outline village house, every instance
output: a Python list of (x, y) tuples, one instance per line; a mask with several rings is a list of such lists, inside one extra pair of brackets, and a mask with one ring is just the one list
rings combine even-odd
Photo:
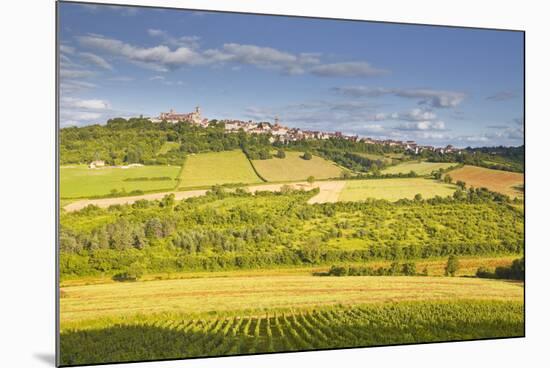
[[(416, 154), (426, 151), (445, 153), (461, 153), (461, 151), (451, 145), (441, 148), (436, 148), (433, 146), (427, 146), (418, 145), (415, 141), (411, 140), (404, 141), (388, 139), (375, 139), (367, 137), (360, 138), (358, 135), (345, 135), (340, 131), (330, 132), (320, 131), (302, 130), (298, 128), (290, 128), (281, 124), (278, 117), (275, 117), (274, 123), (236, 120), (220, 120), (224, 125), (225, 132), (234, 133), (241, 131), (251, 134), (269, 134), (269, 142), (279, 142), (286, 143), (309, 139), (319, 139), (326, 140), (332, 138), (339, 138), (354, 142), (362, 142), (368, 144), (378, 144), (401, 148)], [(202, 118), (199, 105), (192, 113), (177, 113), (172, 109), (168, 112), (160, 113), (158, 118), (151, 119), (152, 122), (157, 122), (166, 121), (172, 123), (176, 123), (180, 121), (186, 121), (192, 124), (208, 127), (208, 119)], [(99, 167), (104, 165), (94, 165), (91, 162), (90, 167)]]

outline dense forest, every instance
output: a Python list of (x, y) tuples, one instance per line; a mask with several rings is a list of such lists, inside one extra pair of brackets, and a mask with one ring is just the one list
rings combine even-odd
[(317, 190), (307, 192), (287, 190), (282, 193), (262, 192), (252, 195), (240, 189), (228, 194), (220, 187), (215, 187), (208, 195), (177, 202), (169, 195), (160, 201), (139, 201), (131, 205), (116, 205), (106, 209), (90, 206), (78, 212), (61, 214), (60, 241), (62, 275), (115, 274), (133, 269), (137, 272), (161, 272), (266, 267), (278, 265), (312, 264), (379, 259), (394, 260), (439, 257), (451, 254), (474, 255), (522, 252), (524, 239), (522, 211), (515, 208), (507, 198), (484, 190), (458, 190), (453, 197), (424, 200), (401, 200), (395, 203), (379, 200), (311, 205), (305, 203)]

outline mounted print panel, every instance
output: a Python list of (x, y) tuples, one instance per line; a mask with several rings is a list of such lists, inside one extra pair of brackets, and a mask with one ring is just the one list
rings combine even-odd
[(145, 7), (59, 2), (57, 11), (58, 181), (58, 365), (68, 366), (486, 339), (524, 337), (524, 32), (519, 31)]

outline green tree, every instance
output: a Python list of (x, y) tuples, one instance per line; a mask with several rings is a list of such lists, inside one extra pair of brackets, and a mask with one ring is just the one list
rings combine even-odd
[(314, 183), (315, 179), (313, 176), (310, 176), (306, 179), (307, 181), (310, 185)]
[(445, 268), (445, 276), (455, 276), (455, 275), (459, 268), (459, 262), (458, 258), (454, 255), (450, 255), (448, 258), (447, 264)]
[(312, 154), (309, 152), (305, 152), (302, 157), (305, 160), (311, 160), (312, 158)]
[(285, 152), (283, 151), (285, 150), (279, 149), (276, 154), (276, 157), (282, 159), (284, 159), (286, 156)]
[(407, 262), (409, 263), (404, 263), (402, 266), (402, 271), (403, 275), (409, 276), (413, 276), (416, 275), (416, 264), (413, 262)]
[(460, 187), (461, 190), (464, 190), (466, 187), (466, 183), (464, 181), (458, 180), (456, 183), (456, 185)]
[(452, 177), (448, 174), (447, 173), (444, 177), (443, 181), (446, 183), (450, 184), (451, 182), (452, 184)]
[(414, 197), (414, 200), (417, 201), (422, 201), (423, 197), (422, 199), (422, 195), (421, 193), (417, 193)]

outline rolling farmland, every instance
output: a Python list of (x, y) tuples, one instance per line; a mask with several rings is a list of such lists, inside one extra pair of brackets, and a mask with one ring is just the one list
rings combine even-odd
[(208, 277), (204, 278), (64, 287), (61, 302), (61, 340), (64, 364), (76, 364), (88, 361), (99, 362), (241, 354), (264, 352), (304, 350), (334, 347), (348, 347), (523, 335), (523, 284), (492, 280), (433, 277), (326, 277), (304, 276), (259, 276), (254, 277)]
[(450, 163), (424, 162), (412, 161), (399, 164), (398, 165), (389, 167), (381, 171), (384, 174), (397, 174), (401, 173), (403, 174), (407, 174), (412, 171), (421, 176), (430, 175), (432, 171), (435, 171), (441, 169), (445, 169), (452, 166), (457, 164)]
[(317, 179), (321, 179), (336, 178), (340, 176), (343, 170), (335, 164), (322, 158), (314, 155), (311, 160), (305, 160), (300, 157), (303, 153), (290, 151), (286, 153), (285, 159), (273, 158), (266, 160), (253, 160), (253, 165), (258, 172), (265, 180), (278, 182), (281, 181), (295, 181), (304, 180), (311, 176)]
[(190, 155), (186, 161), (180, 177), (180, 184), (178, 188), (207, 187), (219, 184), (224, 184), (239, 183), (248, 184), (261, 183), (262, 181), (255, 173), (248, 160), (240, 150), (235, 151), (213, 152)]
[(456, 188), (454, 185), (444, 184), (434, 180), (429, 180), (421, 178), (407, 178), (405, 179), (386, 179), (364, 180), (353, 180), (347, 181), (338, 198), (339, 201), (353, 201), (364, 200), (368, 198), (383, 199), (394, 201), (404, 198), (412, 199), (418, 192), (425, 198), (430, 198), (438, 195), (443, 197), (452, 195)]
[(520, 173), (496, 170), (473, 166), (465, 166), (459, 169), (451, 171), (449, 174), (454, 181), (460, 180), (465, 182), (467, 186), (480, 187), (484, 187), (490, 190), (502, 193), (514, 197), (519, 197), (523, 196), (523, 192), (513, 187), (524, 184), (524, 175)]
[[(116, 167), (108, 167), (92, 169), (85, 165), (72, 165), (70, 166), (62, 166), (60, 170), (60, 194), (61, 198), (76, 198), (108, 195), (113, 190), (130, 192), (136, 190), (146, 191), (167, 190), (173, 189), (177, 183), (176, 179), (180, 170), (179, 166), (141, 166), (124, 168)], [(157, 180), (161, 178), (163, 179), (170, 178), (169, 180)], [(149, 180), (135, 180), (140, 178)]]

